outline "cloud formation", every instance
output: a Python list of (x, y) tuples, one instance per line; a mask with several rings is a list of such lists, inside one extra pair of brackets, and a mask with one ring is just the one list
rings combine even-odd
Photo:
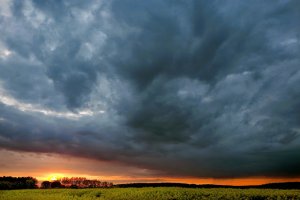
[(182, 176), (224, 178), (229, 177), (273, 176), (300, 176), (300, 92), (299, 88), (300, 82), (300, 30), (299, 26), (300, 4), (296, 1), (213, 1), (141, 1), (137, 0), (85, 1), (27, 1), (1, 1), (0, 12), (0, 42), (0, 148), (18, 151), (57, 153), (100, 160), (114, 161), (128, 165), (150, 170), (161, 176)]

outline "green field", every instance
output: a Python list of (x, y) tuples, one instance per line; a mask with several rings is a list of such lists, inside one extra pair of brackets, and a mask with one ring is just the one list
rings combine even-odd
[(102, 189), (50, 189), (20, 190), (0, 191), (0, 199), (3, 200), (71, 200), (192, 200), (213, 199), (232, 200), (236, 199), (251, 200), (274, 199), (278, 200), (289, 199), (300, 199), (300, 190), (283, 190), (261, 189), (197, 189), (177, 188), (124, 188)]

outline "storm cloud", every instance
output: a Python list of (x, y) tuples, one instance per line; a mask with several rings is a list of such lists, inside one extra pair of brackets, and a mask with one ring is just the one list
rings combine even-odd
[(0, 7), (0, 148), (10, 150), (43, 153), (56, 153), (105, 161), (111, 161), (148, 170), (159, 176), (227, 178), (232, 177), (255, 177), (259, 176), (282, 177), (300, 176), (300, 23), (300, 3), (296, 1), (243, 1), (155, 0), (65, 1), (61, 0), (41, 1), (36, 0), (16, 1), (2, 0)]

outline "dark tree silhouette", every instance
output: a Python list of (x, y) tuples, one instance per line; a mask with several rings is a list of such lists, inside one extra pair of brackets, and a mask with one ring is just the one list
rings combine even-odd
[(41, 188), (46, 189), (52, 188), (51, 187), (51, 182), (49, 181), (43, 181), (41, 184)]
[(67, 178), (69, 177), (65, 177), (61, 179), (61, 183), (67, 187), (70, 187), (75, 188), (75, 185), (78, 188), (95, 188), (108, 187), (112, 187), (113, 185), (112, 183), (106, 182), (102, 182), (99, 180), (95, 180), (97, 179), (91, 180), (87, 179), (84, 177), (75, 177)]
[(77, 189), (78, 189), (78, 186), (76, 185), (72, 185), (68, 188)]
[(61, 183), (59, 182), (61, 181), (53, 181), (55, 182), (51, 182), (51, 188), (62, 188), (63, 187)]
[(0, 177), (0, 189), (30, 189), (37, 188), (37, 181), (35, 178), (31, 177), (7, 177), (3, 176), (5, 177)]

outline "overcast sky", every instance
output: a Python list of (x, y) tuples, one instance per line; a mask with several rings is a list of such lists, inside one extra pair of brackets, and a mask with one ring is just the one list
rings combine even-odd
[[(107, 0), (82, 1), (78, 0), (27, 0), (21, 1), (0, 0), (0, 147), (3, 157), (8, 152), (27, 155), (58, 155), (86, 160), (85, 174), (103, 173), (103, 168), (87, 168), (95, 162), (105, 162), (117, 168), (113, 170), (116, 176), (126, 172), (130, 175), (136, 174), (154, 177), (237, 178), (264, 176), (271, 177), (300, 177), (300, 2), (296, 0), (255, 0), (251, 1), (231, 0), (204, 1), (198, 0)], [(20, 161), (30, 169), (30, 161), (9, 158), (2, 160), (0, 173), (7, 176), (12, 166), (15, 171), (21, 170)], [(37, 159), (37, 166), (44, 161)], [(80, 169), (79, 163), (74, 168)]]

